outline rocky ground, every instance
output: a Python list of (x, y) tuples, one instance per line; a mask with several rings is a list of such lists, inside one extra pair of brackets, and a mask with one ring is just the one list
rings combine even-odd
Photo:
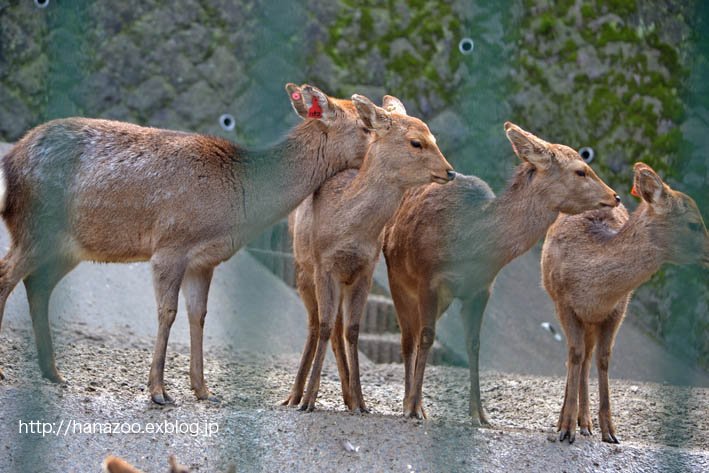
[[(525, 376), (488, 371), (482, 374), (483, 398), (494, 428), (472, 429), (467, 420), (467, 369), (432, 365), (427, 371), (424, 393), (429, 420), (423, 421), (401, 419), (403, 365), (363, 365), (363, 390), (372, 413), (368, 415), (349, 414), (340, 400), (339, 385), (333, 361), (327, 363), (315, 413), (305, 413), (279, 405), (287, 394), (298, 359), (295, 355), (267, 355), (214, 346), (207, 354), (206, 378), (221, 403), (196, 402), (188, 387), (188, 347), (180, 342), (171, 344), (167, 361), (166, 379), (176, 404), (160, 407), (151, 403), (144, 389), (151, 356), (150, 338), (126, 339), (108, 332), (76, 328), (56, 330), (58, 367), (72, 384), (57, 387), (40, 378), (30, 328), (13, 323), (0, 336), (0, 359), (7, 378), (0, 383), (0, 443), (3, 457), (0, 472), (98, 471), (101, 460), (108, 454), (123, 456), (147, 472), (167, 471), (167, 456), (171, 453), (198, 472), (222, 472), (233, 462), (239, 471), (706, 471), (709, 466), (709, 389), (611, 380), (612, 404), (620, 445), (602, 444), (597, 426), (591, 438), (578, 437), (573, 445), (557, 442), (554, 426), (562, 400), (564, 379), (557, 377)], [(70, 423), (185, 423), (200, 427), (200, 433), (167, 434), (80, 433), (72, 426), (68, 433), (63, 430)], [(20, 433), (19, 421), (35, 421), (65, 425), (57, 435)], [(592, 379), (592, 406), (597, 406), (596, 385)]]

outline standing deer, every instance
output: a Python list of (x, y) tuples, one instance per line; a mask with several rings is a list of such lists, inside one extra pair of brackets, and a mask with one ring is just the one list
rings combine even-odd
[(568, 350), (565, 396), (557, 427), (562, 442), (566, 438), (573, 444), (577, 422), (582, 435), (591, 435), (592, 427), (588, 395), (588, 378), (591, 360), (595, 347), (599, 386), (599, 422), (603, 442), (618, 443), (611, 415), (609, 393), (608, 371), (615, 335), (623, 320), (633, 290), (648, 279), (666, 262), (681, 264), (699, 263), (709, 267), (709, 236), (696, 203), (688, 196), (672, 189), (646, 164), (636, 163), (634, 167), (634, 194), (641, 196), (642, 202), (630, 216), (624, 207), (592, 211), (572, 216), (561, 215), (549, 230), (542, 252), (543, 285), (554, 301), (556, 314), (566, 334)]
[(461, 315), (465, 331), (470, 371), (470, 390), (469, 411), (475, 425), (489, 424), (481, 403), (478, 376), (478, 361), (480, 330), (484, 310), (497, 274), (509, 262), (525, 252), (541, 238), (560, 212), (575, 214), (591, 209), (616, 206), (619, 198), (570, 147), (548, 143), (508, 122), (503, 126), (514, 151), (521, 160), (508, 187), (498, 198), (485, 182), (474, 176), (461, 176), (452, 184), (445, 186), (428, 186), (408, 192), (399, 209), (386, 228), (384, 248), (391, 292), (400, 326), (405, 373), (404, 416), (426, 418), (422, 403), (422, 388), (425, 365), (435, 334), (435, 324), (455, 297), (462, 301)]
[[(454, 179), (455, 173), (436, 145), (436, 141), (426, 125), (419, 119), (407, 116), (403, 104), (394, 97), (384, 96), (383, 108), (375, 106), (365, 96), (353, 95), (352, 99), (365, 125), (373, 130), (375, 137), (370, 145), (359, 172), (352, 170), (342, 172), (327, 180), (317, 192), (302, 203), (291, 216), (298, 289), (308, 312), (308, 336), (296, 378), (290, 394), (283, 404), (294, 406), (301, 402), (300, 410), (314, 410), (326, 348), (334, 327), (332, 342), (337, 361), (344, 399), (350, 411), (367, 412), (361, 389), (358, 358), (359, 323), (370, 289), (373, 275), (382, 247), (384, 226), (394, 213), (407, 189), (432, 182), (443, 184)], [(312, 365), (305, 397), (303, 391), (306, 375)], [(347, 348), (345, 354), (343, 334)]]
[(148, 387), (153, 401), (161, 405), (170, 400), (163, 379), (167, 339), (176, 314), (180, 287), (184, 295), (189, 319), (191, 351), (190, 383), (198, 399), (211, 398), (203, 376), (202, 340), (209, 286), (215, 266), (226, 260), (268, 226), (285, 216), (327, 179), (339, 171), (360, 165), (371, 138), (352, 102), (331, 98), (313, 86), (285, 85), (295, 111), (306, 120), (293, 128), (281, 142), (262, 150), (249, 150), (221, 138), (137, 126), (113, 121), (79, 118), (55, 120), (34, 128), (3, 158), (0, 168), (0, 210), (13, 240), (11, 247), (0, 263), (0, 323), (7, 297), (21, 279), (26, 287), (42, 375), (55, 383), (65, 381), (56, 369), (48, 318), (48, 301), (55, 284), (81, 261), (114, 262), (151, 261), (159, 324)]

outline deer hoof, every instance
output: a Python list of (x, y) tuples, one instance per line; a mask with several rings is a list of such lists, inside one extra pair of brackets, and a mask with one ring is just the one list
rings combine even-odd
[(614, 444), (618, 444), (620, 443), (615, 435), (615, 434), (608, 433), (604, 433), (602, 436), (602, 440), (605, 442)]
[(4, 374), (3, 373), (1, 369), (0, 372), (0, 380), (2, 380), (6, 379)]
[(166, 402), (162, 393), (160, 392), (161, 393), (157, 393), (151, 396), (152, 401), (160, 405), (164, 405), (167, 403)]
[(575, 439), (575, 432), (567, 430), (562, 430), (559, 437), (560, 442), (562, 442), (566, 439), (568, 438), (569, 445), (573, 443)]
[(174, 402), (172, 397), (168, 395), (166, 391), (162, 391), (152, 395), (151, 397), (152, 399), (156, 404), (163, 405)]
[(367, 414), (371, 413), (371, 411), (365, 407), (361, 406), (362, 407), (358, 407), (352, 410), (353, 413), (360, 414)]
[(579, 434), (586, 436), (590, 436), (591, 434), (591, 433), (590, 429), (586, 428), (587, 427), (582, 427), (579, 432), (581, 433)]
[(221, 402), (221, 400), (217, 397), (213, 395), (211, 395), (206, 399), (209, 401), (213, 403), (220, 404)]

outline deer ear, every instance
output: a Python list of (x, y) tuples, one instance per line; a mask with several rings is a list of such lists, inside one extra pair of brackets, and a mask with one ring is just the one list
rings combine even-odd
[(287, 83), (285, 87), (286, 91), (287, 92), (292, 106), (297, 115), (303, 119), (307, 118), (307, 108), (305, 105), (301, 88), (295, 84), (291, 83)]
[(530, 163), (540, 170), (545, 170), (551, 167), (552, 161), (552, 153), (550, 152), (548, 143), (540, 139), (531, 133), (527, 132), (511, 122), (505, 122), (504, 126), (506, 135), (511, 144), (516, 155), (521, 159)]
[(360, 116), (366, 127), (373, 129), (377, 134), (385, 133), (391, 126), (391, 114), (382, 108), (375, 105), (365, 96), (354, 94), (351, 98)]
[(658, 174), (649, 166), (643, 163), (636, 163), (634, 166), (634, 186), (642, 199), (652, 206), (655, 210), (662, 211), (666, 209), (667, 200), (667, 191), (666, 186)]
[(337, 111), (340, 107), (324, 93), (319, 89), (313, 86), (304, 83), (301, 87), (301, 93), (304, 105), (307, 112), (304, 118), (317, 119), (329, 125), (337, 118)]
[(384, 95), (382, 103), (382, 108), (391, 113), (397, 113), (403, 115), (407, 115), (406, 109), (401, 101), (397, 98), (393, 96), (389, 95)]

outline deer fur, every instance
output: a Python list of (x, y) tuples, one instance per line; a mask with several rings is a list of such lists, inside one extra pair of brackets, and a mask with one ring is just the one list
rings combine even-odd
[(463, 176), (446, 186), (430, 185), (408, 192), (395, 215), (386, 227), (384, 248), (391, 292), (400, 326), (405, 373), (404, 416), (425, 418), (422, 402), (422, 385), (426, 361), (435, 336), (435, 324), (455, 297), (462, 301), (461, 315), (465, 331), (470, 371), (470, 392), (469, 411), (475, 425), (489, 424), (481, 403), (478, 376), (478, 355), (482, 316), (497, 273), (509, 262), (525, 252), (541, 238), (560, 212), (577, 213), (594, 208), (617, 206), (617, 194), (603, 183), (575, 151), (564, 145), (550, 144), (508, 122), (503, 126), (513, 149), (522, 162), (517, 168), (507, 189), (497, 198), (485, 182), (474, 176)]
[[(26, 286), (42, 375), (54, 382), (65, 381), (56, 368), (48, 320), (48, 301), (55, 284), (81, 261), (114, 262), (151, 261), (159, 324), (149, 381), (151, 398), (160, 405), (170, 400), (164, 385), (163, 374), (168, 336), (177, 311), (178, 293), (181, 287), (189, 316), (191, 351), (190, 372), (191, 386), (199, 399), (211, 398), (203, 376), (202, 342), (208, 292), (214, 267), (231, 256), (265, 228), (280, 219), (339, 170), (359, 166), (371, 138), (362, 125), (356, 107), (349, 101), (331, 98), (313, 86), (288, 84), (286, 88), (295, 111), (306, 119), (291, 130), (281, 142), (263, 150), (249, 150), (222, 138), (143, 127), (121, 122), (83, 118), (57, 119), (34, 128), (2, 159), (0, 188), (4, 187), (2, 215), (12, 238), (11, 248), (0, 262), (0, 323), (7, 297), (21, 279)], [(307, 119), (307, 110), (317, 97), (323, 117)]]
[[(284, 403), (293, 406), (300, 404), (300, 410), (314, 410), (326, 348), (334, 328), (338, 332), (332, 339), (345, 402), (351, 411), (367, 412), (361, 389), (358, 358), (359, 323), (370, 289), (375, 268), (381, 252), (384, 226), (394, 213), (407, 189), (432, 182), (443, 184), (452, 180), (456, 175), (437, 147), (436, 141), (426, 125), (419, 119), (407, 116), (403, 104), (395, 97), (385, 96), (382, 109), (363, 97), (355, 95), (352, 99), (363, 121), (376, 135), (369, 147), (360, 170), (344, 171), (327, 180), (317, 192), (301, 204), (291, 216), (298, 289), (308, 312), (308, 336), (296, 378), (290, 394)], [(312, 364), (312, 369), (304, 397), (303, 392), (306, 375)]]
[(603, 441), (618, 443), (611, 415), (609, 393), (608, 371), (615, 335), (623, 320), (633, 290), (648, 279), (665, 263), (687, 264), (696, 263), (709, 267), (709, 236), (696, 203), (688, 196), (672, 189), (646, 164), (636, 163), (634, 167), (634, 187), (643, 201), (630, 216), (622, 205), (613, 209), (596, 210), (573, 216), (561, 215), (549, 230), (542, 252), (542, 267), (543, 283), (554, 302), (556, 314), (566, 335), (568, 349), (566, 386), (564, 400), (557, 427), (560, 432), (560, 440), (574, 441), (577, 422), (583, 435), (591, 435), (592, 427), (588, 396), (588, 378), (591, 360), (595, 348), (599, 383), (599, 424)]

